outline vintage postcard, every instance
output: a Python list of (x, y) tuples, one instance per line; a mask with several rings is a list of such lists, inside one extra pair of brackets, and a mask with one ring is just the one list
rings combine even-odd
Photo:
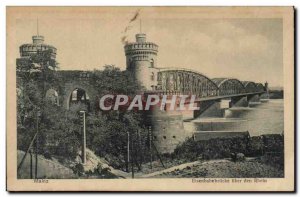
[(8, 6), (7, 17), (7, 191), (225, 191), (280, 191), (291, 192), (295, 190), (294, 73), (294, 7), (18, 7)]

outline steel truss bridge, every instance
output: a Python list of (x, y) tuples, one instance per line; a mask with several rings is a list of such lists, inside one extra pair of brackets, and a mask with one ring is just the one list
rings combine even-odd
[(161, 94), (168, 94), (172, 95), (176, 94), (191, 95), (196, 95), (198, 101), (202, 101), (216, 99), (226, 98), (258, 94), (262, 94), (266, 92), (266, 88), (263, 84), (250, 81), (241, 81), (237, 79), (231, 78), (215, 78), (211, 79), (201, 73), (192, 70), (176, 68), (163, 68), (159, 70), (157, 80), (157, 91), (161, 92)]

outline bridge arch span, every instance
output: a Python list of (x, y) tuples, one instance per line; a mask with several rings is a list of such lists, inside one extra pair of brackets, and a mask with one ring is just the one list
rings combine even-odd
[(223, 95), (227, 95), (240, 94), (245, 93), (245, 88), (242, 82), (237, 79), (231, 78), (215, 78), (211, 80), (218, 86), (219, 95), (221, 96)]
[(261, 83), (256, 83), (257, 92), (261, 92), (265, 91), (265, 88), (263, 84)]
[(174, 68), (164, 68), (159, 70), (158, 75), (158, 90), (162, 90), (168, 92), (168, 91), (181, 93), (182, 94), (190, 95), (192, 94), (197, 96), (198, 97), (205, 97), (216, 96), (217, 94), (218, 88), (214, 82), (206, 76), (196, 71), (186, 69)]
[(257, 90), (256, 84), (254, 82), (250, 81), (244, 81), (242, 82), (245, 88), (246, 92), (247, 93), (256, 92)]

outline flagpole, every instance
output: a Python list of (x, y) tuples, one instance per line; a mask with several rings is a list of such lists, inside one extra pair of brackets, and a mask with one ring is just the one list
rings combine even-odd
[(39, 36), (39, 28), (38, 17), (37, 20), (37, 36)]
[(142, 23), (140, 18), (140, 33), (142, 33)]

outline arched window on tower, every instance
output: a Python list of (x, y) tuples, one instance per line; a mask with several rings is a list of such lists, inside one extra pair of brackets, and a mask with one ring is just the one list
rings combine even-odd
[(129, 69), (128, 67), (129, 70), (133, 69), (133, 62), (132, 58), (129, 58)]
[(152, 58), (150, 61), (150, 67), (153, 68), (154, 66), (154, 60)]
[(151, 80), (154, 81), (155, 80), (155, 76), (154, 72), (151, 72)]

